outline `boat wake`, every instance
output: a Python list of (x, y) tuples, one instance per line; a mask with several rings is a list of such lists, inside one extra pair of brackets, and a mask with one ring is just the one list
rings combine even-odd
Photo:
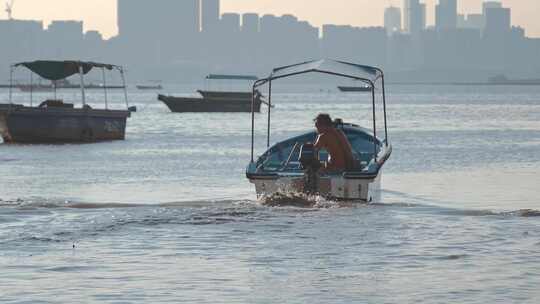
[(304, 193), (292, 192), (283, 193), (277, 192), (270, 195), (263, 196), (259, 199), (260, 203), (264, 206), (271, 207), (287, 207), (323, 209), (326, 208), (335, 208), (352, 207), (357, 205), (360, 203), (347, 202), (339, 201), (341, 202), (328, 200), (322, 196), (314, 195), (308, 195)]
[(254, 208), (258, 209), (267, 207), (274, 208), (322, 209), (339, 208), (352, 208), (363, 206), (412, 209), (417, 213), (434, 213), (443, 215), (466, 216), (493, 216), (516, 217), (540, 217), (540, 210), (532, 209), (521, 209), (506, 211), (475, 209), (464, 209), (438, 206), (429, 204), (400, 202), (383, 202), (363, 203), (347, 201), (333, 201), (320, 196), (294, 192), (282, 192), (264, 196), (256, 200), (235, 200), (231, 199), (211, 200), (197, 200), (150, 204), (143, 204), (104, 202), (80, 202), (65, 200), (46, 199), (40, 198), (6, 200), (0, 199), (0, 209), (5, 208), (22, 212), (34, 210), (60, 209), (71, 210), (128, 209), (192, 209), (221, 210), (231, 209), (240, 210), (248, 210)]

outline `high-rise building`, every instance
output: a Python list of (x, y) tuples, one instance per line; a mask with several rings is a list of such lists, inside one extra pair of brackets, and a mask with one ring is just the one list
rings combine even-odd
[(401, 30), (401, 12), (399, 8), (391, 6), (385, 9), (384, 21), (384, 25), (386, 30), (388, 34), (391, 34), (395, 32), (400, 32)]
[(502, 3), (497, 1), (486, 1), (485, 3), (484, 1), (482, 5), (483, 9), (483, 13), (485, 16), (486, 10), (486, 9), (491, 8), (502, 8)]
[(485, 26), (484, 33), (493, 34), (508, 33), (511, 29), (511, 11), (509, 8), (497, 7), (491, 7), (485, 9), (484, 15), (485, 19)]
[(438, 30), (453, 29), (457, 28), (457, 0), (439, 0), (439, 4), (436, 7), (436, 27)]
[(201, 0), (201, 19), (202, 31), (207, 31), (205, 32), (214, 31), (219, 28), (220, 14), (220, 0)]
[(426, 8), (425, 4), (419, 2), (419, 0), (404, 0), (404, 28), (405, 32), (412, 34), (417, 34), (421, 32), (421, 31), (425, 29), (426, 21)]
[(146, 5), (147, 1), (141, 0), (117, 0), (117, 20), (118, 30), (119, 36), (124, 37), (133, 37), (137, 35), (143, 35), (146, 23), (148, 25), (148, 20), (147, 9)]
[(482, 14), (471, 14), (467, 15), (459, 15), (458, 18), (458, 22), (457, 26), (458, 28), (467, 29), (474, 29), (482, 31), (483, 30), (485, 26), (485, 22), (484, 17)]
[(246, 33), (258, 33), (259, 31), (259, 15), (255, 13), (247, 13), (242, 15), (242, 31)]
[(221, 17), (220, 25), (220, 29), (224, 31), (226, 33), (236, 33), (240, 31), (240, 15), (236, 13), (223, 13)]
[(117, 0), (118, 25), (119, 35), (131, 39), (138, 39), (142, 37), (158, 39), (159, 38), (169, 39), (177, 35), (185, 35), (200, 31), (200, 11), (199, 0), (156, 0), (152, 1), (144, 0)]

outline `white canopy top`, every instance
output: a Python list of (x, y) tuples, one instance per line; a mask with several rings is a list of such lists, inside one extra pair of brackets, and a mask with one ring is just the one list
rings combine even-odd
[(371, 85), (384, 75), (379, 68), (329, 59), (323, 59), (321, 60), (315, 60), (273, 69), (272, 74), (259, 85), (261, 85), (266, 82), (272, 80), (300, 74), (312, 72), (324, 73), (358, 80), (364, 81)]

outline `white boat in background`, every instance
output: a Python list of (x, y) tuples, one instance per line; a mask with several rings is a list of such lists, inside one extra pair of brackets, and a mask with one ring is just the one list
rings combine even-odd
[[(388, 141), (384, 79), (383, 71), (379, 68), (332, 60), (327, 59), (302, 63), (274, 69), (272, 73), (266, 78), (258, 80), (253, 86), (254, 91), (264, 85), (268, 85), (269, 89), (268, 102), (271, 106), (272, 90), (272, 82), (284, 78), (312, 72), (332, 75), (360, 81), (371, 89), (372, 101), (372, 117), (373, 123), (371, 131), (349, 122), (344, 122), (339, 119), (334, 120), (335, 127), (340, 129), (344, 132), (352, 146), (356, 164), (354, 168), (340, 172), (326, 173), (319, 171), (320, 161), (326, 157), (323, 150), (316, 156), (311, 143), (315, 142), (317, 135), (315, 131), (307, 132), (270, 146), (270, 135), (271, 107), (268, 111), (267, 150), (258, 159), (254, 159), (255, 111), (252, 112), (252, 126), (251, 159), (246, 171), (246, 175), (250, 182), (255, 185), (257, 196), (271, 196), (275, 194), (301, 193), (318, 195), (334, 200), (344, 200), (369, 202), (373, 200), (380, 187), (380, 182), (383, 166), (390, 156), (393, 148)], [(377, 126), (375, 88), (379, 82), (382, 90), (382, 104), (384, 132), (384, 139), (377, 138)]]

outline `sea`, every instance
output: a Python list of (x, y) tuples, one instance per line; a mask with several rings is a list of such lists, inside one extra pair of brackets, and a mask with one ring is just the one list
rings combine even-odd
[[(129, 89), (129, 103), (139, 108), (128, 121), (126, 140), (91, 144), (38, 145), (0, 143), (0, 303), (540, 303), (540, 86), (405, 85), (388, 83), (387, 88), (388, 139), (394, 151), (384, 168), (379, 199), (368, 204), (333, 202), (318, 198), (315, 204), (302, 207), (286, 205), (270, 206), (256, 197), (254, 188), (244, 176), (251, 154), (251, 113), (171, 113), (157, 98), (157, 92)], [(275, 83), (272, 96), (270, 144), (313, 129), (313, 118), (320, 112), (372, 129), (371, 100), (369, 94), (341, 94), (333, 84)], [(267, 148), (268, 107), (263, 106), (261, 113), (255, 115), (255, 156), (262, 154)], [(164, 85), (163, 94), (190, 96), (203, 84)], [(110, 108), (125, 108), (123, 91), (109, 91), (108, 98)], [(381, 98), (376, 99), (377, 135), (385, 138)], [(79, 90), (61, 90), (57, 97), (71, 103), (81, 99)], [(88, 104), (102, 108), (103, 91), (87, 91)], [(30, 104), (29, 94), (14, 92), (14, 102)], [(33, 93), (33, 104), (50, 97), (50, 93)], [(2, 103), (8, 100), (8, 90), (0, 90)]]

